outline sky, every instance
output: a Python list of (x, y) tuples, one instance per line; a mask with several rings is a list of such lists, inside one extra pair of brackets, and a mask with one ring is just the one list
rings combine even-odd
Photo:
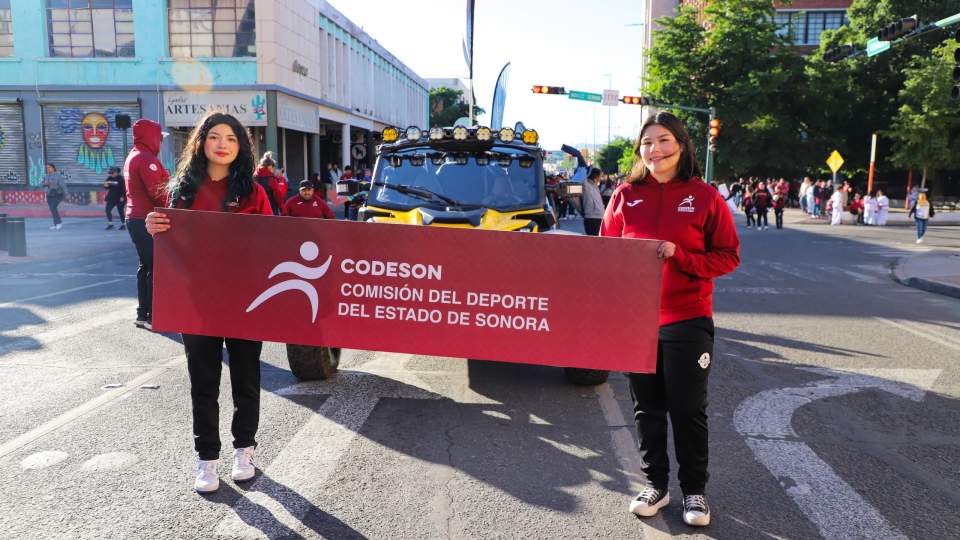
[[(641, 123), (641, 107), (622, 105), (610, 108), (601, 105), (573, 100), (561, 95), (534, 95), (531, 90), (535, 83), (597, 93), (607, 88), (620, 90), (620, 95), (639, 95), (640, 77), (640, 48), (643, 26), (629, 26), (642, 22), (642, 0), (599, 0), (592, 2), (565, 0), (476, 0), (474, 36), (474, 87), (478, 105), (490, 112), (495, 82), (505, 62), (512, 63), (503, 124), (511, 127), (517, 120), (538, 131), (543, 148), (554, 150), (564, 144), (606, 144), (609, 130), (611, 136), (635, 137)], [(466, 77), (468, 73), (462, 50), (466, 21), (466, 0), (330, 0), (331, 4), (421, 77)], [(489, 118), (485, 115), (478, 117), (479, 125), (489, 125)]]

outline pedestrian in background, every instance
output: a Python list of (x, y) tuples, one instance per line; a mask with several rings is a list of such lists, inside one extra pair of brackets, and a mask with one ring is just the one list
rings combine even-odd
[(275, 215), (280, 215), (281, 211), (286, 200), (286, 196), (288, 188), (286, 179), (282, 175), (277, 169), (273, 153), (268, 151), (260, 159), (259, 166), (254, 174), (254, 179), (265, 191), (268, 195), (271, 207)]
[(46, 199), (53, 221), (53, 225), (49, 228), (52, 230), (60, 230), (62, 227), (62, 220), (58, 208), (66, 196), (69, 192), (67, 187), (65, 175), (57, 169), (53, 163), (46, 163), (46, 174), (41, 185), (44, 187)]
[(742, 199), (743, 210), (746, 217), (746, 228), (750, 229), (754, 223), (754, 212), (753, 191), (751, 187), (748, 185), (744, 187), (744, 193)]
[(121, 224), (118, 230), (125, 230), (125, 215), (126, 195), (124, 179), (122, 175), (120, 167), (110, 167), (109, 174), (103, 185), (107, 190), (105, 198), (105, 211), (108, 224), (107, 223), (106, 230), (114, 229), (112, 218), (113, 210), (115, 207)]
[[(234, 409), (232, 427), (234, 452), (231, 477), (237, 482), (249, 480), (255, 476), (255, 466), (252, 461), (255, 451), (260, 409), (260, 356), (263, 342), (221, 337), (182, 334), (191, 388), (194, 442), (198, 457), (194, 489), (200, 493), (211, 493), (219, 488), (218, 468), (221, 445), (219, 434), (219, 394), (224, 344), (227, 348)], [(268, 194), (253, 177), (255, 163), (251, 139), (247, 131), (236, 118), (228, 114), (213, 112), (206, 115), (193, 129), (179, 161), (176, 177), (170, 184), (169, 197), (172, 208), (245, 214), (273, 215)], [(160, 211), (147, 215), (147, 229), (151, 235), (172, 234), (168, 215)], [(238, 254), (237, 264), (244, 262), (245, 254)]]
[(851, 215), (855, 218), (854, 220), (856, 225), (863, 225), (864, 221), (864, 202), (859, 193), (855, 193), (852, 200), (851, 200), (848, 208)]
[(877, 206), (875, 198), (868, 192), (863, 196), (863, 224), (869, 226), (875, 225), (876, 221)]
[(842, 225), (842, 215), (843, 211), (842, 194), (841, 190), (837, 190), (831, 194), (829, 201), (829, 209), (831, 213), (831, 225)]
[(287, 200), (283, 209), (282, 215), (292, 217), (306, 217), (313, 218), (334, 219), (334, 215), (324, 200), (315, 194), (314, 183), (309, 180), (303, 180), (299, 186), (298, 195)]
[(812, 183), (811, 179), (808, 177), (804, 177), (803, 181), (800, 186), (798, 192), (799, 202), (801, 209), (804, 213), (811, 214), (811, 208), (807, 205), (808, 197), (807, 195), (809, 190), (811, 189)]
[(606, 175), (606, 176), (600, 185), (600, 190), (604, 209), (607, 206), (618, 184), (614, 175)]
[(885, 226), (887, 221), (889, 208), (889, 200), (881, 189), (876, 190), (877, 212), (876, 224), (879, 226)]
[(762, 225), (764, 231), (768, 229), (768, 212), (772, 202), (772, 196), (765, 183), (761, 180), (758, 184), (753, 196), (753, 203), (757, 214), (756, 223), (757, 229), (760, 230)]
[(661, 112), (648, 118), (642, 126), (634, 149), (636, 165), (626, 184), (617, 189), (605, 213), (601, 231), (602, 236), (660, 240), (657, 256), (665, 261), (663, 268), (656, 372), (652, 374), (628, 373), (640, 445), (641, 471), (647, 485), (630, 504), (629, 510), (638, 516), (651, 517), (669, 503), (669, 460), (667, 452), (667, 416), (672, 424), (683, 500), (683, 520), (690, 526), (704, 526), (710, 524), (710, 510), (704, 495), (708, 477), (707, 383), (714, 350), (714, 325), (712, 317), (712, 279), (734, 271), (739, 264), (739, 242), (732, 216), (718, 191), (703, 182), (693, 143), (681, 121), (671, 113)]
[(928, 221), (935, 215), (935, 211), (932, 205), (928, 202), (926, 193), (919, 191), (917, 201), (911, 208), (907, 217), (914, 217), (917, 229), (917, 238), (916, 243), (922, 243), (927, 229)]
[(787, 204), (788, 199), (788, 195), (780, 194), (774, 194), (773, 199), (773, 207), (775, 215), (775, 221), (776, 229), (783, 229), (783, 222), (784, 210)]
[(589, 236), (598, 236), (599, 234), (605, 208), (599, 186), (602, 178), (602, 171), (598, 168), (594, 167), (590, 171), (584, 185), (582, 198), (583, 204), (583, 222), (585, 234)]
[(149, 212), (158, 207), (165, 207), (167, 203), (167, 186), (169, 174), (157, 157), (164, 136), (159, 124), (147, 119), (140, 119), (133, 125), (134, 147), (127, 157), (123, 168), (127, 198), (125, 214), (129, 234), (138, 254), (139, 264), (137, 275), (137, 292), (138, 302), (135, 325), (141, 328), (152, 330), (153, 241), (152, 235), (147, 232), (145, 220)]

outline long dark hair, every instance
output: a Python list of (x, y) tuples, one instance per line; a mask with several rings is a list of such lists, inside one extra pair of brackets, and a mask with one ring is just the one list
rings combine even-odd
[(695, 149), (691, 139), (682, 121), (674, 115), (668, 112), (662, 111), (648, 117), (642, 125), (634, 147), (635, 163), (627, 182), (632, 183), (641, 182), (649, 173), (640, 155), (641, 141), (645, 130), (653, 125), (659, 125), (670, 131), (679, 144), (681, 153), (678, 164), (677, 178), (685, 181), (695, 177), (702, 177), (702, 172), (696, 157)]
[(208, 160), (204, 151), (204, 143), (210, 130), (217, 125), (224, 124), (228, 125), (238, 139), (239, 149), (236, 159), (231, 163), (227, 180), (227, 195), (223, 204), (224, 211), (228, 210), (228, 202), (236, 202), (250, 195), (253, 189), (253, 177), (255, 161), (251, 139), (247, 130), (233, 115), (212, 111), (201, 119), (190, 134), (188, 141), (179, 159), (176, 173), (168, 186), (171, 207), (175, 207), (178, 201), (183, 200), (188, 208), (192, 205), (199, 187), (207, 175)]

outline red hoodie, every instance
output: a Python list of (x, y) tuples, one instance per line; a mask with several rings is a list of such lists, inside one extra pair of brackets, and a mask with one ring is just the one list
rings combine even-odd
[(334, 219), (334, 215), (324, 200), (316, 196), (309, 200), (304, 199), (298, 195), (287, 200), (283, 208), (282, 216), (315, 218)]
[[(286, 179), (279, 175), (272, 173), (267, 167), (258, 167), (254, 175), (255, 178), (268, 193), (271, 199), (271, 203), (278, 213), (284, 206), (288, 189), (287, 183)], [(261, 179), (266, 180), (261, 183)]]
[(133, 125), (134, 147), (126, 158), (123, 170), (127, 195), (125, 214), (127, 219), (145, 219), (146, 215), (156, 207), (166, 207), (168, 198), (166, 190), (169, 174), (157, 157), (162, 140), (161, 126), (152, 120), (140, 119)]
[[(666, 260), (663, 269), (659, 322), (661, 326), (695, 318), (712, 316), (712, 278), (732, 272), (740, 264), (739, 243), (732, 215), (719, 192), (698, 178), (687, 181), (675, 180), (662, 185), (650, 176), (636, 184), (626, 183), (618, 187), (607, 207), (601, 230), (601, 236), (665, 240), (677, 245), (674, 256)], [(628, 281), (628, 286), (644, 286), (634, 281)], [(630, 269), (623, 269), (626, 276)]]
[[(227, 183), (226, 179), (214, 182), (208, 176), (199, 186), (192, 204), (188, 207), (183, 200), (178, 200), (174, 207), (191, 210), (223, 212), (223, 203), (227, 196)], [(227, 211), (234, 213), (272, 215), (273, 214), (267, 194), (260, 185), (253, 182), (251, 194), (228, 205)]]

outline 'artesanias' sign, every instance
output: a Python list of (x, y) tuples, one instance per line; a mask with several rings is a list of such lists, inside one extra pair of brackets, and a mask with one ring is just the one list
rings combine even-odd
[(172, 220), (172, 231), (155, 236), (153, 327), (158, 330), (301, 344), (635, 372), (655, 372), (662, 263), (656, 256), (657, 241), (471, 230), (176, 210), (167, 210)]
[(173, 91), (164, 93), (164, 115), (165, 125), (171, 127), (193, 127), (208, 111), (217, 111), (234, 115), (244, 126), (267, 126), (266, 96), (264, 92), (225, 91), (200, 93)]

